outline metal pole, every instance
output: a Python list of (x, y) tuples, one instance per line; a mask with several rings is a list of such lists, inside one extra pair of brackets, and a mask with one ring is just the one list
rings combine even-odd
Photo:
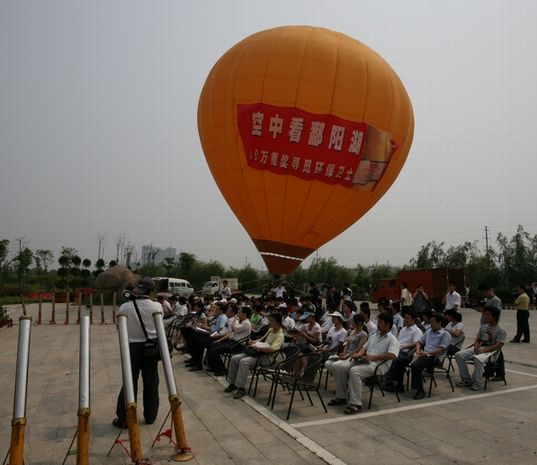
[(77, 324), (80, 324), (81, 318), (81, 307), (82, 295), (80, 291), (79, 290), (78, 297), (78, 302), (77, 319)]
[(23, 465), (24, 461), (24, 442), (26, 419), (26, 406), (28, 373), (30, 342), (32, 318), (27, 316), (21, 316), (19, 319), (19, 334), (17, 356), (17, 361), (15, 387), (12, 424), (12, 432), (10, 450), (10, 465)]
[(126, 407), (126, 412), (132, 461), (135, 463), (141, 463), (142, 459), (142, 453), (136, 403), (132, 375), (127, 326), (127, 315), (122, 314), (118, 314), (117, 318), (120, 347), (123, 381), (123, 389)]
[(49, 322), (49, 324), (56, 324), (55, 317), (56, 299), (56, 295), (54, 291), (52, 294), (52, 314), (51, 319)]
[(80, 327), (80, 344), (79, 367), (79, 399), (77, 439), (77, 465), (88, 465), (89, 461), (89, 418), (91, 413), (90, 406), (90, 325), (89, 316), (86, 315), (81, 318)]
[(116, 302), (117, 294), (115, 291), (113, 294), (113, 300), (112, 317), (112, 324), (116, 324)]
[(90, 320), (90, 324), (93, 324), (93, 293), (92, 293), (90, 294), (89, 295), (89, 310)]
[(101, 324), (105, 325), (104, 307), (104, 296), (102, 292), (100, 295), (100, 299), (101, 317)]
[(39, 293), (38, 311), (38, 324), (40, 325), (42, 322), (42, 295), (43, 294)]
[(70, 300), (70, 294), (69, 290), (66, 294), (66, 311), (64, 324), (69, 324), (69, 318)]
[(175, 432), (178, 453), (171, 456), (171, 460), (181, 462), (192, 460), (194, 458), (194, 454), (187, 443), (181, 408), (181, 401), (177, 392), (177, 388), (168, 348), (163, 322), (163, 317), (162, 312), (154, 312), (153, 316), (159, 343), (160, 352), (167, 384), (170, 405), (172, 416), (172, 420)]

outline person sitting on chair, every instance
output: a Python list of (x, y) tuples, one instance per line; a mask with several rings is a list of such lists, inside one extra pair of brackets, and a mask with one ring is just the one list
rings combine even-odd
[(434, 313), (430, 320), (431, 326), (422, 337), (416, 346), (416, 351), (413, 361), (410, 363), (412, 376), (411, 384), (413, 389), (417, 389), (413, 399), (421, 399), (426, 396), (423, 387), (423, 371), (426, 369), (434, 369), (435, 363), (441, 363), (448, 347), (451, 342), (451, 335), (442, 327), (443, 315)]
[(224, 392), (230, 392), (237, 391), (232, 398), (236, 399), (240, 399), (246, 394), (245, 387), (249, 371), (255, 367), (258, 358), (262, 355), (278, 351), (284, 343), (284, 334), (281, 327), (282, 317), (280, 313), (275, 312), (269, 315), (269, 330), (260, 340), (251, 342), (247, 347), (247, 353), (251, 349), (252, 356), (245, 352), (232, 356), (230, 363), (228, 377), (230, 384), (225, 388)]
[[(393, 318), (391, 314), (383, 313), (378, 316), (378, 332), (370, 336), (368, 340), (360, 350), (351, 356), (355, 364), (348, 371), (344, 370), (335, 370), (334, 375), (336, 382), (336, 398), (330, 405), (339, 405), (345, 403), (348, 389), (348, 404), (344, 411), (345, 414), (356, 414), (362, 410), (362, 402), (361, 398), (362, 388), (362, 381), (366, 378), (371, 377), (377, 370), (377, 374), (382, 375), (386, 373), (389, 368), (392, 361), (397, 358), (399, 351), (399, 342), (391, 333), (391, 329), (393, 322)], [(379, 367), (385, 360), (389, 362)]]
[(412, 310), (408, 310), (404, 317), (404, 326), (401, 330), (398, 337), (400, 348), (399, 354), (396, 360), (394, 360), (387, 374), (389, 382), (384, 389), (388, 392), (404, 392), (403, 382), (406, 368), (412, 360), (416, 347), (416, 343), (420, 341), (423, 335), (422, 331), (416, 326), (416, 313)]
[(459, 351), (465, 339), (464, 328), (462, 321), (462, 315), (457, 311), (453, 309), (445, 311), (445, 315), (449, 323), (445, 326), (445, 330), (450, 333), (452, 338), (451, 343), (448, 347), (447, 351), (447, 355), (453, 355)]
[[(506, 331), (498, 325), (498, 319), (501, 311), (496, 307), (490, 306), (485, 306), (482, 313), (486, 323), (482, 325), (472, 347), (462, 350), (455, 354), (455, 360), (459, 368), (459, 372), (462, 380), (456, 384), (460, 387), (471, 387), (472, 390), (477, 391), (482, 390), (482, 378), (485, 367), (488, 360), (495, 352), (503, 347), (506, 339)], [(471, 377), (467, 365), (469, 360), (473, 360), (474, 366), (474, 371)]]

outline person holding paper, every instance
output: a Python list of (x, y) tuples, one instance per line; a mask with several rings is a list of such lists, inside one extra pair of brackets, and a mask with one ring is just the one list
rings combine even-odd
[[(483, 309), (483, 317), (486, 323), (481, 326), (473, 346), (457, 353), (454, 358), (459, 368), (459, 372), (462, 380), (456, 384), (460, 387), (470, 387), (473, 391), (478, 391), (482, 389), (482, 377), (486, 363), (496, 350), (503, 348), (506, 338), (506, 332), (498, 323), (498, 319), (500, 315), (500, 310), (496, 307), (486, 305)], [(474, 373), (470, 375), (467, 363), (472, 360), (474, 364)]]
[(257, 359), (264, 354), (278, 351), (284, 343), (284, 334), (281, 326), (282, 322), (282, 317), (280, 313), (275, 312), (270, 314), (269, 319), (269, 330), (262, 338), (256, 341), (251, 341), (244, 352), (233, 356), (230, 361), (228, 377), (230, 384), (223, 392), (235, 392), (233, 399), (240, 399), (246, 394), (245, 387), (249, 371), (256, 365)]

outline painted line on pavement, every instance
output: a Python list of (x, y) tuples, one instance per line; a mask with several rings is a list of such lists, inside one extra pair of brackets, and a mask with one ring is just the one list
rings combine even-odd
[(293, 428), (303, 428), (357, 420), (379, 416), (410, 411), (443, 405), (460, 402), (478, 400), (489, 397), (496, 396), (529, 390), (537, 388), (537, 384), (522, 387), (507, 389), (500, 391), (473, 395), (456, 398), (410, 405), (406, 406), (393, 408), (380, 411), (361, 413), (354, 415), (325, 419), (306, 422), (293, 423), (289, 425)]
[[(272, 413), (266, 408), (262, 406), (254, 399), (248, 396), (244, 396), (241, 400), (251, 407), (265, 418), (298, 442), (314, 454), (330, 465), (347, 465), (346, 463), (297, 430), (291, 425), (278, 417)], [(216, 377), (212, 374), (211, 376), (225, 388), (229, 384), (225, 381), (225, 377)]]
[(531, 374), (519, 371), (508, 369), (506, 369), (506, 372), (523, 375), (526, 376), (533, 377), (537, 378), (537, 375), (535, 374)]

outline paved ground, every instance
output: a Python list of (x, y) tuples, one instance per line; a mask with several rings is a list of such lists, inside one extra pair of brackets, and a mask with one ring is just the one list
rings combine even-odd
[[(324, 413), (317, 399), (312, 406), (298, 399), (288, 423), (284, 421), (289, 396), (279, 394), (274, 411), (264, 408), (269, 388), (262, 382), (256, 399), (233, 400), (229, 394), (222, 393), (226, 382), (199, 372), (190, 373), (183, 366), (183, 356), (174, 355), (173, 363), (180, 392), (184, 400), (183, 411), (188, 442), (197, 456), (191, 463), (208, 464), (343, 464), (484, 464), (502, 464), (510, 460), (519, 465), (537, 463), (535, 436), (537, 429), (537, 344), (507, 344), (504, 351), (507, 362), (507, 385), (493, 383), (484, 394), (457, 388), (453, 394), (446, 379), (439, 379), (431, 398), (414, 401), (411, 393), (404, 393), (399, 404), (392, 393), (383, 398), (376, 392), (371, 410), (350, 417), (343, 415), (341, 407), (328, 407), (330, 412)], [(43, 325), (33, 324), (27, 411), (28, 420), (25, 453), (27, 464), (61, 464), (76, 430), (78, 401), (78, 327), (76, 323), (76, 308), (71, 310), (71, 325), (49, 325), (50, 309), (44, 308)], [(118, 445), (105, 457), (119, 431), (110, 425), (121, 380), (117, 333), (111, 322), (110, 309), (105, 310), (106, 325), (100, 325), (100, 314), (96, 315), (92, 329), (92, 374), (91, 404), (92, 408), (91, 463), (102, 464), (131, 463)], [(9, 446), (18, 326), (0, 329), (1, 396), (0, 411), (0, 459), (4, 457)], [(140, 424), (144, 454), (153, 463), (165, 463), (174, 450), (165, 437), (153, 450), (150, 446), (168, 410), (166, 385), (161, 377), (161, 409), (155, 425)], [(463, 314), (468, 333), (474, 333), (478, 324), (478, 313), (464, 309)], [(502, 323), (511, 338), (515, 325), (515, 311), (503, 310)], [(537, 313), (532, 313), (532, 330), (537, 342)], [(37, 306), (28, 306), (28, 312), (37, 322)], [(63, 323), (66, 311), (59, 306), (56, 317)], [(17, 319), (21, 310), (13, 307), (11, 316)], [(323, 392), (324, 400), (331, 398), (332, 392)], [(69, 456), (66, 463), (76, 463), (75, 456)], [(334, 389), (331, 379), (327, 391)]]

